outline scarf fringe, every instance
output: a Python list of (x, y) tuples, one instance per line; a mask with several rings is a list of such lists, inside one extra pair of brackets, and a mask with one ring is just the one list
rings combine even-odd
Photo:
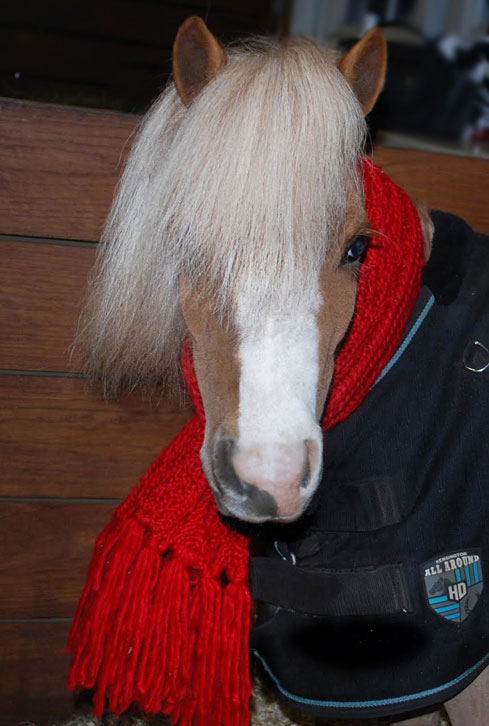
[(148, 714), (165, 713), (173, 724), (181, 726), (206, 726), (211, 711), (215, 722), (227, 726), (249, 726), (249, 699), (251, 690), (248, 659), (248, 635), (251, 604), (246, 582), (219, 582), (208, 572), (189, 567), (184, 557), (168, 548), (162, 553), (152, 545), (151, 535), (136, 519), (108, 525), (98, 538), (86, 585), (69, 635), (68, 650), (74, 654), (68, 682), (68, 687), (94, 689), (94, 716), (101, 716), (106, 708), (118, 715), (135, 705)]

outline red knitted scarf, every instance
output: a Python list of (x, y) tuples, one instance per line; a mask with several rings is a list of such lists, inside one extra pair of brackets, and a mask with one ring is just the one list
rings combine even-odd
[[(247, 581), (248, 563), (248, 541), (222, 523), (201, 468), (199, 453), (204, 435), (204, 415), (189, 353), (183, 355), (184, 374), (196, 408), (196, 414), (157, 459), (128, 498), (118, 507), (111, 521), (97, 539), (87, 581), (72, 627), (68, 647), (73, 656), (69, 687), (94, 689), (95, 715), (100, 715), (105, 707), (118, 714), (134, 704), (147, 713), (164, 713), (181, 726), (207, 726), (210, 720), (220, 726), (248, 726), (250, 688), (248, 642), (251, 604)], [(372, 163), (362, 163), (367, 211), (372, 229), (379, 232), (369, 250), (360, 276), (354, 320), (337, 359), (332, 389), (323, 420), (325, 431), (347, 417), (360, 403), (396, 349), (419, 290), (423, 260), (421, 231), (417, 212), (406, 194)]]

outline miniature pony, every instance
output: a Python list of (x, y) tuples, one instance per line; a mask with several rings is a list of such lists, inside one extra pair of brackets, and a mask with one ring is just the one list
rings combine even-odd
[[(189, 18), (178, 31), (173, 52), (174, 85), (164, 92), (147, 117), (127, 165), (104, 236), (107, 241), (82, 329), (82, 337), (90, 342), (89, 370), (112, 390), (123, 384), (175, 383), (182, 341), (188, 340), (205, 416), (205, 436), (201, 452), (202, 467), (221, 514), (254, 524), (266, 522), (285, 524), (301, 518), (321, 483), (323, 435), (320, 423), (326, 403), (330, 406), (344, 338), (351, 333), (362, 266), (370, 241), (376, 234), (367, 214), (359, 169), (366, 130), (364, 117), (372, 108), (385, 81), (386, 45), (380, 30), (369, 31), (341, 60), (306, 40), (279, 42), (258, 40), (226, 52), (199, 18)], [(453, 726), (489, 724), (489, 691), (487, 670), (463, 693), (445, 704)], [(430, 256), (434, 226), (422, 206), (419, 210), (424, 260)], [(401, 722), (430, 725), (435, 717), (431, 714)], [(377, 373), (366, 373), (364, 387), (370, 388)]]

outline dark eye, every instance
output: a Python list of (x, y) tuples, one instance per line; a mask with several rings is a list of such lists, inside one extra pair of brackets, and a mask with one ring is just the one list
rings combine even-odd
[(368, 236), (360, 235), (355, 238), (350, 244), (346, 250), (343, 257), (343, 263), (350, 263), (355, 262), (362, 259), (366, 252), (368, 246), (369, 240)]

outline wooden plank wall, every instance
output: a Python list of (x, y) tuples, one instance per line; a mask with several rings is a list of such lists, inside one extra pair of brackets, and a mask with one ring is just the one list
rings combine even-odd
[(132, 111), (145, 109), (165, 84), (170, 74), (171, 47), (176, 30), (185, 17), (196, 14), (206, 18), (210, 27), (223, 42), (256, 33), (265, 34), (275, 33), (279, 20), (278, 4), (268, 0), (104, 0), (4, 0), (0, 16), (0, 95)]
[[(0, 100), (0, 198), (1, 336), (0, 385), (2, 400), (0, 427), (1, 466), (0, 479), (2, 550), (0, 557), (0, 726), (11, 726), (25, 720), (43, 726), (68, 717), (75, 707), (65, 686), (67, 663), (64, 648), (67, 631), (81, 589), (96, 533), (103, 527), (120, 498), (124, 497), (158, 452), (189, 417), (165, 399), (157, 409), (133, 395), (108, 403), (86, 386), (77, 360), (70, 361), (69, 351), (88, 274), (93, 263), (96, 243), (137, 118), (127, 115)], [(377, 149), (374, 157), (417, 197), (425, 197), (432, 206), (462, 213), (478, 230), (489, 232), (489, 208), (485, 200), (489, 176), (489, 162), (437, 156), (418, 152)]]
[(86, 280), (93, 263), (96, 243), (137, 117), (5, 101), (0, 103), (0, 218), (1, 334), (0, 387), (2, 400), (0, 429), (1, 465), (0, 481), (2, 549), (0, 564), (0, 724), (9, 726), (25, 720), (44, 726), (69, 717), (75, 707), (65, 687), (67, 660), (64, 651), (67, 631), (83, 582), (95, 535), (104, 526), (118, 501), (126, 495), (160, 450), (189, 417), (166, 400), (157, 408), (135, 396), (108, 403), (88, 389), (77, 360), (70, 361), (70, 348)]

